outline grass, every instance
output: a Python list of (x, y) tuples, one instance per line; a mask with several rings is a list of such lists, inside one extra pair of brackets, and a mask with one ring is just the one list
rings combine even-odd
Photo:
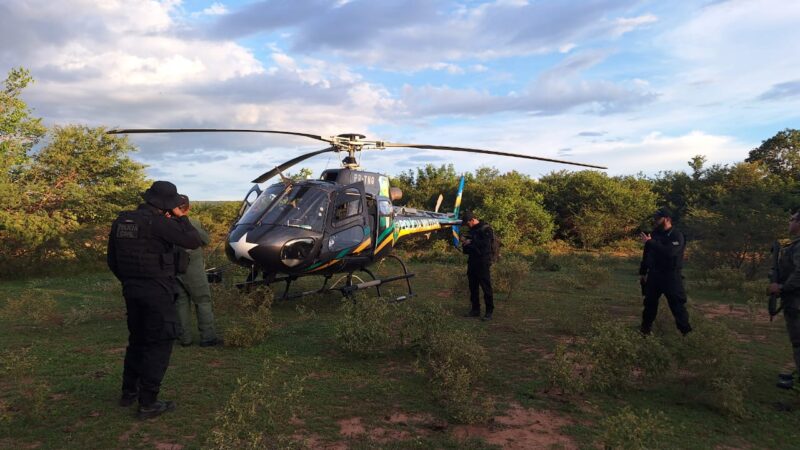
[[(645, 417), (644, 435), (655, 419), (673, 431), (659, 435), (659, 448), (790, 448), (798, 446), (800, 402), (796, 394), (774, 388), (775, 373), (790, 366), (791, 351), (782, 320), (764, 321), (766, 306), (761, 304), (756, 322), (745, 313), (750, 293), (724, 291), (687, 271), (691, 315), (705, 314), (733, 330), (739, 339), (736, 348), (745, 362), (750, 385), (745, 393), (745, 413), (742, 419), (722, 414), (704, 402), (701, 388), (690, 381), (638, 385), (622, 391), (563, 393), (547, 389), (548, 363), (557, 345), (583, 340), (600, 314), (638, 326), (641, 303), (634, 259), (600, 254), (561, 255), (558, 271), (529, 271), (516, 287), (512, 301), (496, 297), (495, 321), (485, 323), (459, 317), (469, 308), (468, 299), (453, 295), (442, 278), (460, 273), (444, 263), (413, 262), (415, 302), (438, 302), (454, 320), (482, 329), (480, 343), (487, 351), (490, 368), (481, 381), (481, 391), (494, 402), (495, 422), (470, 428), (458, 424), (437, 399), (428, 377), (420, 369), (414, 351), (401, 349), (367, 357), (347, 352), (337, 344), (335, 326), (341, 318), (341, 298), (332, 294), (273, 304), (271, 329), (263, 342), (248, 348), (175, 347), (161, 396), (178, 402), (177, 410), (153, 421), (137, 421), (133, 409), (117, 407), (126, 334), (123, 302), (118, 284), (109, 273), (0, 282), (0, 340), (6, 366), (0, 368), (0, 448), (168, 448), (167, 443), (189, 448), (211, 448), (212, 429), (220, 430), (220, 415), (235, 409), (228, 402), (242, 385), (266, 387), (285, 382), (276, 388), (289, 392), (293, 417), (287, 421), (274, 411), (255, 409), (258, 420), (268, 420), (278, 446), (314, 447), (341, 444), (354, 448), (492, 448), (491, 443), (502, 444), (502, 431), (526, 425), (500, 417), (520, 406), (543, 415), (538, 430), (550, 419), (560, 424), (549, 431), (582, 448), (618, 442), (626, 424)], [(3, 309), (18, 308), (21, 297), (30, 302), (54, 300), (49, 312), (38, 307), (36, 318)], [(238, 317), (230, 304), (217, 306), (219, 329), (231, 328)], [(667, 310), (661, 310), (658, 332), (667, 339), (679, 339)], [(776, 411), (774, 402), (789, 404), (795, 411)], [(256, 402), (259, 409), (286, 402)], [(44, 406), (37, 406), (38, 398), (45, 398)]]

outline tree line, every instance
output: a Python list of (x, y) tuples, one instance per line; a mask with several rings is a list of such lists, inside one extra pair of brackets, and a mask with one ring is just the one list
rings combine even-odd
[[(639, 230), (649, 230), (649, 218), (657, 207), (667, 206), (678, 214), (678, 222), (692, 241), (692, 257), (702, 260), (704, 266), (737, 268), (752, 276), (766, 256), (772, 240), (784, 231), (789, 209), (796, 206), (800, 187), (800, 130), (786, 129), (762, 142), (744, 161), (729, 165), (707, 165), (704, 156), (697, 156), (688, 162), (688, 171), (665, 171), (652, 176), (641, 175), (611, 176), (599, 171), (555, 171), (537, 179), (515, 171), (504, 173), (486, 166), (468, 174), (462, 204), (491, 223), (509, 250), (525, 252), (557, 239), (579, 248), (596, 249), (635, 236)], [(63, 263), (101, 264), (109, 225), (119, 211), (139, 204), (141, 192), (149, 185), (144, 166), (130, 157), (137, 149), (123, 136), (105, 135), (105, 128), (74, 125), (46, 127), (21, 98), (22, 91), (34, 81), (29, 72), (21, 67), (10, 70), (0, 91), (0, 276), (28, 271), (46, 273), (48, 268), (64, 269)], [(404, 191), (403, 205), (431, 209), (440, 193), (444, 195), (443, 209), (452, 208), (460, 175), (452, 165), (428, 165), (393, 176), (391, 183)], [(232, 203), (197, 209), (217, 234), (223, 236), (239, 205)]]

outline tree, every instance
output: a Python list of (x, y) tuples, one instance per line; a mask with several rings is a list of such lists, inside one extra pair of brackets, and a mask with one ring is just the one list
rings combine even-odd
[(651, 188), (651, 183), (644, 178), (631, 176), (611, 177), (602, 172), (590, 171), (569, 172), (561, 171), (551, 173), (541, 178), (537, 186), (543, 196), (544, 206), (555, 218), (558, 236), (571, 240), (584, 247), (597, 247), (632, 234), (655, 211), (656, 197)]
[(769, 172), (782, 178), (800, 180), (800, 130), (792, 129), (787, 128), (768, 139), (762, 142), (760, 146), (750, 151), (748, 157), (744, 162), (754, 162), (764, 164)]
[(714, 182), (705, 184), (707, 201), (689, 207), (685, 222), (696, 241), (697, 252), (692, 252), (691, 258), (699, 262), (698, 266), (707, 268), (724, 267), (742, 269), (747, 276), (754, 276), (769, 251), (770, 245), (785, 227), (787, 214), (784, 210), (786, 181), (770, 172), (762, 164), (742, 162), (730, 167), (716, 167), (713, 171)]
[(25, 69), (13, 69), (7, 78), (0, 102), (3, 108), (0, 112), (0, 193), (0, 272), (18, 272), (32, 262), (82, 258), (97, 259), (105, 250), (107, 227), (120, 210), (135, 205), (146, 186), (144, 166), (131, 160), (128, 154), (136, 149), (124, 137), (106, 135), (104, 129), (79, 126), (54, 127), (41, 147), (35, 149), (35, 144), (41, 144), (46, 131), (40, 119), (32, 117), (29, 108), (18, 96), (32, 79)]

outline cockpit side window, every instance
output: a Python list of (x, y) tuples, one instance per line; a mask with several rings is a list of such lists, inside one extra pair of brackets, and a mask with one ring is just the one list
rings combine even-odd
[(334, 206), (334, 223), (342, 221), (362, 213), (362, 207), (361, 194), (357, 189), (349, 188), (338, 193)]

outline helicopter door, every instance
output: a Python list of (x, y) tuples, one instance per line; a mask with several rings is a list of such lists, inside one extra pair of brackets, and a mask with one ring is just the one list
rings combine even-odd
[(249, 208), (262, 192), (258, 184), (254, 184), (252, 188), (248, 192), (245, 197), (241, 205), (236, 219), (234, 223), (238, 222), (238, 221)]
[(330, 236), (328, 240), (328, 250), (335, 252), (360, 244), (372, 231), (368, 219), (369, 214), (366, 203), (365, 192), (363, 181), (339, 188), (335, 194), (330, 222)]

